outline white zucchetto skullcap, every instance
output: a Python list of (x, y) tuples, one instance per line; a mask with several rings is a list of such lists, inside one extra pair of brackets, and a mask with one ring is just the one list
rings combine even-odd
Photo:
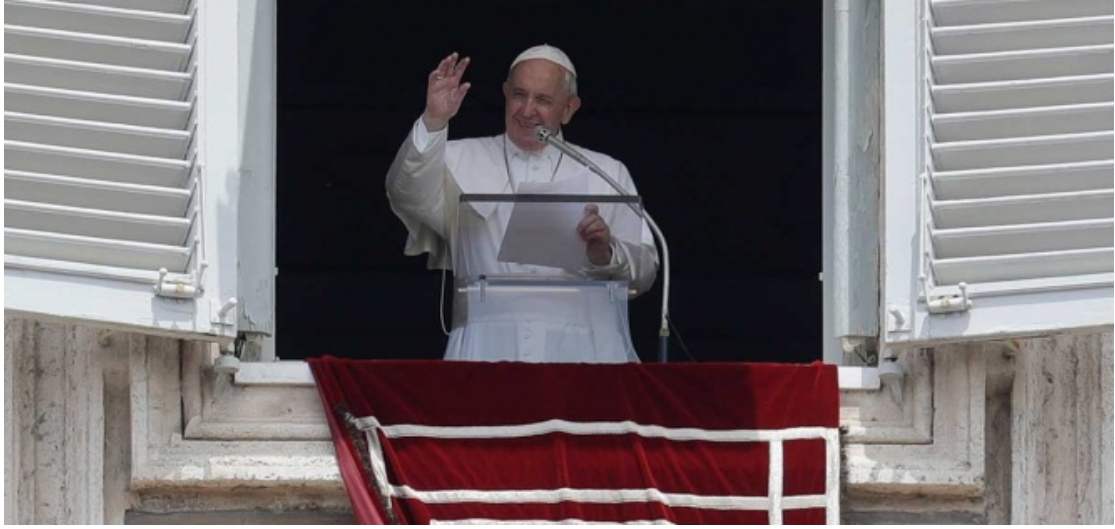
[(559, 65), (564, 68), (576, 77), (576, 71), (572, 63), (566, 54), (558, 48), (546, 44), (529, 48), (517, 56), (510, 66), (509, 71), (522, 61), (533, 59), (544, 59)]

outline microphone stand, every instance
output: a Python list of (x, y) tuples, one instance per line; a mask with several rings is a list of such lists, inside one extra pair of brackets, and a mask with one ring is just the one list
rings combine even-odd
[[(643, 208), (637, 208), (629, 203), (628, 206), (638, 215), (646, 221), (661, 246), (663, 262), (663, 289), (659, 341), (658, 359), (662, 363), (666, 363), (668, 358), (668, 347), (670, 331), (668, 325), (668, 305), (670, 288), (670, 263), (668, 247), (665, 238), (657, 224)], [(560, 139), (552, 135), (550, 131), (541, 125), (534, 127), (534, 133), (538, 139), (544, 143), (548, 143), (580, 163), (599, 176), (622, 196), (632, 196), (624, 189), (598, 166), (585, 156)]]

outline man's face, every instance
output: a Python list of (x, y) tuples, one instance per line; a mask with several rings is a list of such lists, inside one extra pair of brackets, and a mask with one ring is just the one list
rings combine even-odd
[(577, 96), (569, 97), (565, 83), (565, 70), (560, 66), (547, 60), (532, 59), (521, 62), (515, 66), (508, 81), (504, 83), (503, 89), (505, 97), (505, 123), (507, 134), (514, 144), (526, 151), (540, 151), (544, 146), (535, 136), (533, 130), (537, 125), (542, 125), (556, 135), (563, 124), (567, 124), (580, 105), (580, 100)]

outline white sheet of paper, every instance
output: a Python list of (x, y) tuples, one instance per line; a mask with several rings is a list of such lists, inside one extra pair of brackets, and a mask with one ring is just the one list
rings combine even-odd
[[(497, 258), (501, 261), (561, 268), (569, 270), (579, 270), (586, 264), (585, 244), (576, 233), (576, 227), (584, 216), (585, 202), (567, 202), (545, 203), (520, 202), (514, 204)], [(521, 194), (586, 194), (588, 188), (587, 169), (568, 178), (553, 182), (522, 182), (516, 191)]]

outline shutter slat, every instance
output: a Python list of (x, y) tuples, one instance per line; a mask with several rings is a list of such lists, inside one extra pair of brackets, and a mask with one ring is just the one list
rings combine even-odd
[(939, 200), (957, 200), (962, 199), (1084, 191), (1110, 188), (1115, 170), (1115, 161), (1086, 162), (1026, 167), (1003, 167), (965, 171), (943, 171), (932, 173), (933, 191)]
[(191, 22), (191, 17), (184, 15), (74, 3), (45, 0), (5, 0), (5, 20), (11, 24), (65, 31), (75, 31), (121, 37), (181, 43), (185, 41)]
[(941, 142), (1068, 134), (1107, 131), (1115, 128), (1115, 103), (1092, 103), (1090, 104), (1037, 108), (942, 114), (932, 117), (932, 124), (936, 141)]
[(189, 248), (85, 237), (17, 229), (5, 227), (4, 252), (22, 256), (146, 270), (158, 270), (163, 267), (172, 272), (183, 272), (189, 262), (191, 253)]
[(192, 110), (192, 103), (105, 94), (93, 92), (83, 92), (10, 84), (5, 83), (5, 110), (22, 113), (149, 127), (172, 129), (186, 129)]
[(9, 112), (5, 112), (5, 137), (12, 140), (34, 143), (50, 143), (58, 146), (166, 158), (184, 158), (192, 136), (186, 131), (120, 125), (91, 121), (67, 119)]
[(1115, 28), (1109, 29), (1115, 8), (1113, 0), (917, 0), (889, 2), (881, 12), (881, 93), (886, 93), (881, 130), (880, 246), (885, 273), (880, 276), (879, 302), (865, 307), (880, 314), (878, 340), (892, 348), (925, 348), (947, 343), (971, 343), (1110, 328), (1115, 319), (1112, 309), (1115, 263), (1115, 110)]
[(1032, 253), (1110, 247), (1115, 239), (1115, 222), (1111, 219), (1091, 219), (1089, 220), (1039, 223), (1033, 224), (933, 230), (934, 256), (938, 259)]
[(184, 244), (192, 222), (185, 218), (163, 217), (122, 212), (81, 208), (51, 204), (26, 202), (4, 199), (5, 226), (15, 228), (105, 239), (175, 246)]
[(124, 9), (140, 10), (144, 10), (163, 13), (184, 14), (191, 0), (66, 0), (71, 3), (87, 4)]
[(197, 262), (192, 253), (199, 226), (195, 221), (202, 169), (194, 163), (197, 153), (194, 79), (197, 37), (192, 0), (5, 0), (5, 116), (5, 255), (51, 264), (44, 269), (71, 271), (81, 266), (148, 273), (164, 268), (173, 273), (188, 273)]
[(1066, 77), (1110, 73), (1115, 51), (1115, 46), (1106, 45), (1069, 48), (1029, 50), (937, 57), (930, 61), (936, 83), (944, 85), (951, 84)]
[(929, 231), (931, 285), (950, 286), (960, 282), (1005, 284), (1011, 281), (1063, 278), (1084, 274), (1110, 274), (1115, 270), (1110, 249), (1115, 236), (1115, 188), (1112, 177), (1115, 161), (1115, 3), (1107, 1), (1017, 0), (932, 0), (928, 14), (927, 129), (930, 148), (925, 162), (930, 184), (925, 187), (929, 206), (923, 213), (923, 228)]
[(1115, 17), (1091, 17), (1087, 18), (1048, 20), (936, 28), (932, 30), (932, 39), (935, 53), (944, 55), (985, 53), (1033, 49), (1075, 47), (1102, 44), (1106, 43), (1115, 26)]
[(5, 25), (4, 51), (7, 53), (121, 66), (172, 71), (184, 71), (192, 51), (192, 46), (165, 42), (113, 37), (81, 33)]
[(1115, 100), (1115, 75), (1102, 74), (1083, 76), (950, 85), (933, 87), (931, 96), (936, 112), (945, 113), (983, 111), (1108, 102)]
[(1115, 159), (1115, 149), (1112, 142), (1115, 136), (1112, 132), (969, 141), (935, 144), (931, 148), (937, 171), (953, 171), (1001, 167), (1048, 165), (1086, 161), (1103, 161)]
[(190, 161), (129, 155), (10, 141), (5, 141), (5, 168), (18, 171), (53, 174), (99, 180), (184, 189), (191, 169)]
[(1110, 0), (1015, 0), (1007, 2), (1000, 0), (933, 0), (931, 4), (934, 21), (938, 26), (999, 23), (1055, 19), (1060, 18), (1078, 18), (1109, 15), (1113, 14), (1112, 4)]
[(17, 55), (5, 54), (5, 80), (10, 83), (84, 92), (99, 92), (105, 94), (128, 96), (149, 99), (159, 99), (181, 101), (186, 98), (193, 78), (187, 73), (127, 67)]
[(189, 190), (101, 181), (45, 174), (16, 171), (5, 171), (5, 198), (31, 202), (51, 203), (82, 208), (109, 210), (114, 209), (123, 212), (173, 217), (184, 217), (192, 195)]
[(946, 201), (934, 201), (931, 205), (936, 227), (944, 229), (985, 226), (1039, 223), (1115, 217), (1115, 190), (1105, 190), (1037, 195), (1029, 195)]
[(971, 283), (984, 283), (1014, 281), (1052, 277), (1065, 277), (1095, 274), (1110, 273), (1112, 260), (1115, 259), (1115, 248), (1106, 248), (1030, 254), (991, 256), (957, 259), (940, 259), (933, 262), (932, 266), (935, 278), (940, 284), (953, 285), (963, 282)]

